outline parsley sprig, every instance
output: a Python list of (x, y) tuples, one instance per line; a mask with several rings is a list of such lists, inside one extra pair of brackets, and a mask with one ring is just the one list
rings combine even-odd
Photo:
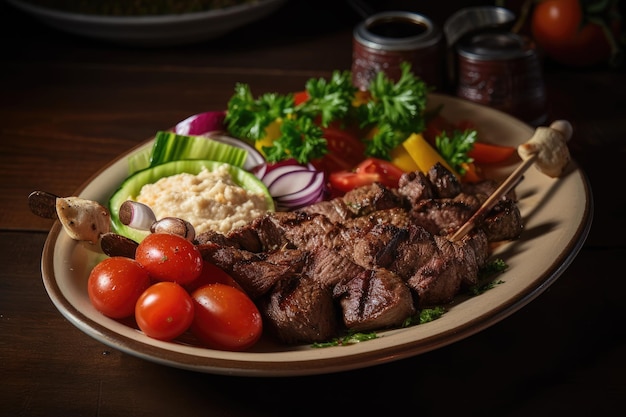
[(383, 72), (379, 72), (370, 84), (368, 90), (372, 98), (365, 104), (358, 108), (358, 116), (361, 127), (377, 127), (377, 131), (367, 143), (365, 155), (390, 160), (389, 152), (401, 143), (412, 133), (422, 132), (425, 128), (425, 120), (424, 113), (426, 106), (427, 94), (429, 90), (425, 83), (411, 72), (411, 65), (404, 61), (401, 65), (401, 75), (397, 83), (386, 76)]
[(225, 121), (228, 131), (235, 136), (253, 143), (264, 138), (267, 127), (275, 121), (280, 121), (280, 136), (269, 146), (262, 147), (268, 161), (274, 162), (293, 157), (302, 164), (327, 154), (327, 143), (322, 129), (335, 121), (356, 123), (361, 128), (375, 132), (370, 139), (364, 140), (366, 147), (364, 155), (389, 160), (391, 151), (411, 134), (425, 130), (425, 111), (428, 88), (424, 81), (412, 73), (410, 64), (405, 62), (401, 64), (401, 76), (396, 83), (383, 72), (379, 72), (369, 86), (369, 100), (364, 104), (355, 104), (358, 89), (353, 85), (351, 71), (334, 71), (330, 79), (314, 78), (307, 81), (304, 87), (309, 98), (296, 106), (293, 94), (280, 95), (275, 93), (266, 93), (255, 99), (248, 85), (239, 83), (235, 87), (235, 93), (229, 101)]
[(468, 130), (462, 131), (456, 130), (449, 134), (444, 132), (435, 137), (436, 148), (441, 155), (450, 165), (455, 171), (462, 175), (466, 172), (464, 164), (472, 163), (473, 159), (468, 154), (472, 149), (477, 139), (477, 130)]

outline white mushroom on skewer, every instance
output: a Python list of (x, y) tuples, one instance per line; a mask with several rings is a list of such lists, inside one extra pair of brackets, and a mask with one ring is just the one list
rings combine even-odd
[(571, 124), (563, 120), (554, 121), (549, 127), (538, 127), (532, 137), (525, 143), (519, 146), (517, 150), (520, 157), (524, 160), (535, 158), (534, 162), (537, 169), (541, 172), (549, 176), (554, 178), (558, 177), (562, 174), (570, 160), (570, 155), (567, 144), (572, 135), (573, 131)]
[(565, 170), (570, 160), (570, 155), (567, 144), (573, 133), (573, 129), (570, 123), (564, 120), (557, 120), (548, 127), (538, 127), (531, 138), (526, 142), (518, 146), (517, 151), (523, 162), (503, 182), (490, 196), (463, 226), (453, 234), (450, 240), (455, 242), (461, 239), (474, 228), (477, 223), (481, 221), (483, 216), (495, 206), (497, 202), (517, 184), (525, 171), (534, 164), (539, 171), (553, 178), (561, 176)]
[(95, 201), (76, 197), (68, 197), (62, 198), (58, 197), (56, 200), (56, 210), (57, 216), (66, 232), (72, 239), (80, 241), (87, 241), (93, 244), (98, 244), (101, 235), (110, 231), (111, 223), (110, 213), (107, 208)]

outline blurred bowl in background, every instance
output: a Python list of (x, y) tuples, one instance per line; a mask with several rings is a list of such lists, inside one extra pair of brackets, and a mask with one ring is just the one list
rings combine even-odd
[(39, 6), (20, 0), (7, 0), (8, 3), (40, 20), (49, 26), (65, 32), (101, 40), (137, 46), (167, 46), (189, 44), (217, 38), (243, 26), (266, 17), (280, 8), (287, 0), (264, 0), (205, 11), (178, 14), (135, 16), (115, 16), (75, 13)]

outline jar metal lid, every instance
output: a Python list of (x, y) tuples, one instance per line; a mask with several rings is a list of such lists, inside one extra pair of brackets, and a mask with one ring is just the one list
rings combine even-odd
[[(442, 33), (433, 23), (430, 19), (422, 15), (414, 13), (401, 11), (391, 11), (374, 14), (356, 26), (354, 30), (354, 39), (366, 47), (372, 49), (391, 51), (402, 51), (411, 50), (429, 47), (438, 43), (442, 37)], [(378, 29), (384, 27), (390, 32), (383, 34)], [(408, 27), (413, 27), (413, 30), (402, 30), (401, 26)], [(394, 29), (395, 25), (396, 32), (392, 33)]]
[(521, 36), (510, 32), (484, 32), (465, 38), (458, 43), (457, 48), (458, 54), (464, 58), (478, 60), (507, 60), (521, 58), (529, 56), (536, 53)]

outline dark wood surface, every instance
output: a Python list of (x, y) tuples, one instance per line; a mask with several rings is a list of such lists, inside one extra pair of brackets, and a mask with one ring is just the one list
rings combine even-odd
[[(27, 209), (27, 194), (36, 189), (69, 196), (110, 161), (155, 133), (195, 113), (223, 108), (236, 82), (249, 83), (255, 92), (300, 90), (309, 77), (328, 76), (333, 69), (350, 69), (352, 28), (359, 18), (342, 3), (291, 1), (275, 15), (214, 41), (189, 46), (162, 48), (137, 48), (95, 41), (50, 29), (2, 2), (0, 6), (1, 38), (0, 97), (0, 416), (267, 416), (372, 414), (453, 415), (522, 416), (535, 415), (615, 415), (622, 409), (626, 393), (626, 284), (624, 271), (626, 203), (621, 187), (626, 161), (626, 76), (623, 71), (604, 68), (570, 69), (547, 63), (544, 68), (549, 104), (549, 120), (566, 119), (574, 124), (571, 152), (589, 178), (594, 198), (594, 222), (586, 243), (573, 263), (545, 293), (505, 320), (469, 338), (419, 356), (354, 371), (306, 377), (256, 378), (211, 375), (162, 366), (112, 349), (78, 330), (57, 311), (43, 287), (40, 269), (41, 252), (52, 222), (35, 216)], [(455, 9), (432, 5), (415, 10), (433, 16), (438, 23)]]

